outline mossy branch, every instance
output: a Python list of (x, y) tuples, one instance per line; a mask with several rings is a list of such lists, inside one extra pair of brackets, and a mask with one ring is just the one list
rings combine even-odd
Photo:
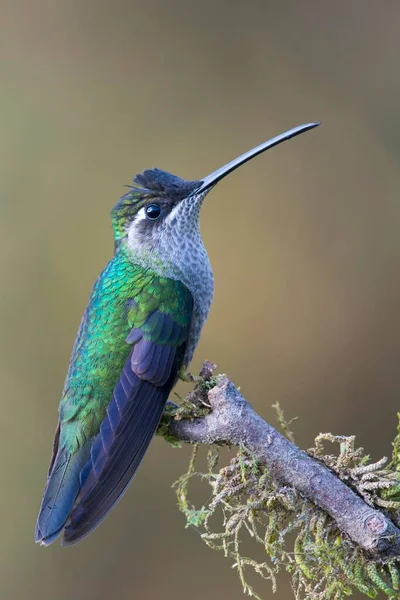
[[(277, 568), (282, 563), (291, 574), (295, 598), (344, 598), (355, 587), (370, 598), (383, 591), (391, 598), (400, 598), (400, 576), (399, 572), (400, 546), (399, 512), (400, 506), (400, 477), (397, 460), (400, 444), (396, 438), (393, 464), (385, 468), (386, 458), (371, 465), (361, 449), (355, 449), (355, 438), (322, 434), (317, 437), (314, 448), (306, 453), (262, 419), (225, 375), (214, 377), (214, 365), (205, 362), (196, 388), (178, 408), (171, 404), (163, 419), (160, 432), (173, 442), (183, 441), (195, 444), (195, 451), (188, 472), (178, 481), (178, 502), (189, 524), (204, 528), (203, 539), (210, 547), (223, 550), (225, 555), (233, 558), (245, 591), (258, 598), (244, 578), (244, 567), (250, 566), (263, 577), (271, 579), (274, 587)], [(213, 490), (213, 498), (209, 506), (197, 510), (189, 504), (187, 497), (189, 481), (197, 475), (207, 479)], [(260, 563), (239, 554), (239, 534), (245, 531), (263, 545), (272, 563)], [(239, 447), (238, 453), (229, 466), (214, 473), (218, 458), (213, 448), (215, 444)], [(209, 444), (207, 473), (196, 473), (195, 466), (198, 444)], [(222, 509), (224, 529), (221, 533), (212, 533), (208, 522), (218, 507)], [(323, 446), (325, 441), (339, 443), (339, 456), (323, 454)], [(284, 549), (283, 540), (286, 534), (296, 532), (293, 553)], [(277, 410), (279, 423), (287, 436), (294, 439), (278, 405)]]

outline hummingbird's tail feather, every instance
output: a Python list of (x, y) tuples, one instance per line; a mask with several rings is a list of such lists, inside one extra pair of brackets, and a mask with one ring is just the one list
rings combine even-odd
[[(162, 356), (164, 365), (169, 362), (170, 376), (165, 384), (160, 386), (144, 380), (134, 373), (130, 358), (126, 362), (123, 373), (115, 389), (99, 434), (93, 443), (89, 460), (82, 470), (80, 478), (81, 489), (64, 530), (63, 545), (70, 545), (79, 541), (97, 527), (120, 498), (135, 474), (139, 466), (158, 425), (178, 369), (177, 360), (171, 370), (171, 356)], [(175, 359), (176, 348), (165, 348), (165, 353), (172, 353)]]
[(83, 447), (73, 454), (69, 453), (63, 447), (58, 450), (53, 458), (38, 517), (35, 532), (35, 541), (46, 546), (52, 543), (61, 532), (64, 527), (79, 490), (80, 486), (80, 473), (89, 456), (90, 446), (87, 442)]

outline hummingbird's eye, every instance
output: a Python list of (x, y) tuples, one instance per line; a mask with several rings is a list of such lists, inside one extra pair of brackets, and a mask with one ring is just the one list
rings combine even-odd
[(145, 207), (145, 213), (147, 218), (151, 220), (155, 220), (158, 219), (161, 213), (161, 209), (159, 205), (157, 204), (150, 204)]

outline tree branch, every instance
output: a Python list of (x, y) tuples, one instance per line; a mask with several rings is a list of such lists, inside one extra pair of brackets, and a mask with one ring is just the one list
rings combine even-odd
[[(381, 511), (374, 509), (324, 465), (301, 450), (262, 419), (240, 393), (234, 385), (225, 375), (216, 378), (216, 385), (206, 393), (212, 411), (204, 417), (192, 419), (170, 420), (168, 425), (170, 434), (181, 441), (206, 444), (221, 443), (238, 446), (243, 445), (262, 463), (266, 465), (272, 477), (281, 484), (292, 486), (306, 498), (322, 509), (332, 517), (340, 530), (375, 559), (386, 560), (400, 556), (400, 530)], [(206, 394), (200, 387), (191, 394), (191, 400), (197, 395)], [(203, 369), (212, 369), (211, 363), (205, 363)]]

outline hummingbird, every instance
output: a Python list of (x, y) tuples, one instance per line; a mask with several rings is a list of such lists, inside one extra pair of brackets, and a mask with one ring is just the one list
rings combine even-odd
[(119, 200), (111, 212), (114, 241), (114, 255), (95, 283), (75, 340), (59, 408), (59, 419), (54, 438), (52, 456), (35, 532), (35, 541), (47, 547), (62, 533), (62, 545), (70, 545), (80, 541), (99, 525), (119, 500), (134, 476), (155, 433), (169, 395), (178, 378), (183, 376), (190, 363), (212, 303), (214, 284), (210, 262), (200, 234), (199, 217), (204, 198), (219, 181), (254, 157), (284, 141), (316, 127), (320, 123), (308, 123), (289, 130), (259, 145), (200, 180), (188, 181), (156, 168), (146, 170), (134, 177), (132, 187)]

